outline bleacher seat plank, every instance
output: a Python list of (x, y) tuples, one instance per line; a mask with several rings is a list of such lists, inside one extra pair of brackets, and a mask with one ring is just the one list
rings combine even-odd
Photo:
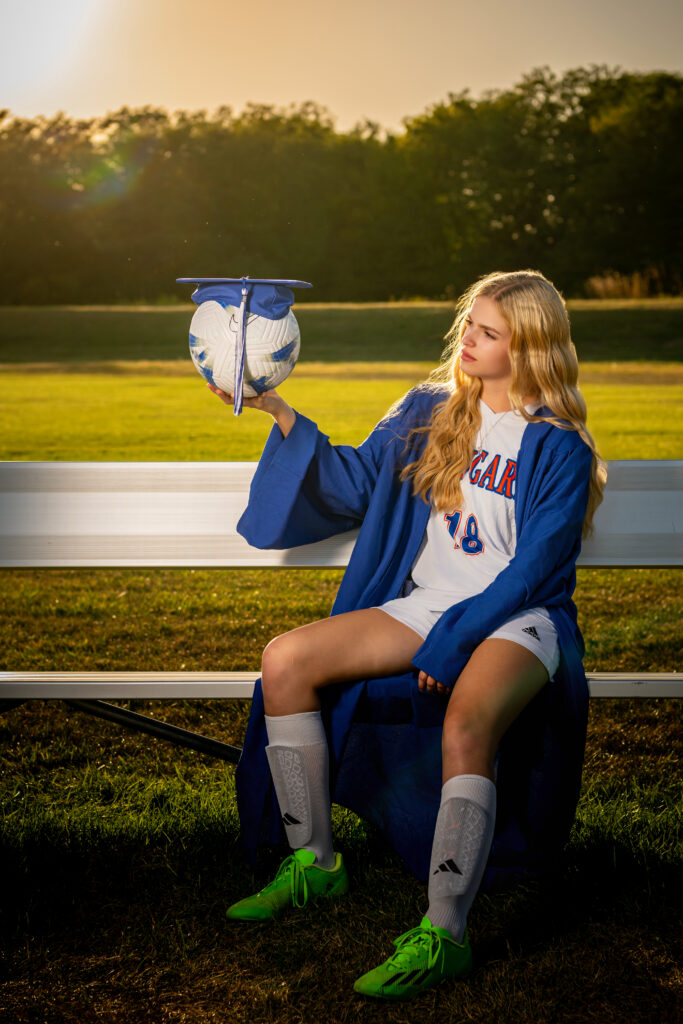
[[(229, 568), (290, 567), (342, 568), (348, 564), (357, 530), (321, 542), (281, 551), (263, 551), (250, 547), (235, 531), (257, 465), (253, 462), (0, 462), (0, 568)], [(610, 461), (605, 498), (596, 515), (594, 534), (584, 544), (578, 566), (596, 568), (683, 567), (683, 461)], [(257, 672), (0, 672), (0, 697), (7, 700), (42, 699), (86, 700), (251, 698)], [(681, 673), (603, 673), (588, 674), (591, 697), (683, 697)]]
[[(148, 699), (251, 699), (258, 672), (56, 672), (0, 671), (0, 696), (7, 699), (107, 699), (111, 700)], [(683, 697), (683, 673), (614, 673), (588, 673), (589, 690), (592, 697)]]
[[(255, 462), (96, 463), (14, 463), (0, 463), (0, 568), (155, 567), (223, 568), (294, 567), (336, 568), (347, 565), (356, 536), (354, 531), (320, 542), (282, 551), (263, 551), (250, 547), (236, 532), (236, 524), (246, 503)], [(585, 568), (683, 566), (683, 462), (668, 460), (655, 462), (611, 461), (605, 498), (596, 515), (594, 535), (585, 542), (578, 565)]]

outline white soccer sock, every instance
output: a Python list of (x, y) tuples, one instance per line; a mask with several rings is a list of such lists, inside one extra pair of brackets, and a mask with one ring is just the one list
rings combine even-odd
[(331, 806), (329, 792), (329, 758), (327, 741), (320, 711), (283, 716), (264, 716), (269, 743), (266, 749), (278, 801), (289, 844), (292, 849), (305, 848), (315, 853), (317, 865), (330, 869), (335, 864), (331, 827)]
[(447, 929), (459, 944), (463, 941), (468, 913), (478, 889), (486, 866), (494, 831), (496, 807), (496, 790), (493, 782), (480, 775), (460, 775), (447, 779), (442, 788), (441, 802), (436, 824), (432, 852), (428, 888), (429, 906), (426, 914), (432, 925)]

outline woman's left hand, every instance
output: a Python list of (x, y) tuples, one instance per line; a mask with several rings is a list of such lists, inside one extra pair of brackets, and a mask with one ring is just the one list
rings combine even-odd
[(423, 671), (419, 671), (418, 686), (421, 691), (426, 691), (430, 693), (436, 692), (440, 694), (446, 693), (450, 693), (450, 688), (443, 685)]

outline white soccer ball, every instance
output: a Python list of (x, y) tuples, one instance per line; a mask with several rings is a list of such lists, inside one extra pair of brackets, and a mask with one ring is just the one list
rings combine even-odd
[[(295, 366), (300, 350), (300, 330), (292, 310), (279, 320), (273, 320), (251, 313), (247, 314), (247, 320), (243, 393), (245, 397), (253, 397), (278, 386), (285, 380)], [(240, 308), (231, 305), (223, 306), (218, 301), (208, 300), (199, 305), (193, 316), (190, 327), (190, 352), (194, 365), (205, 380), (224, 391), (233, 394), (235, 382), (235, 359), (240, 321)]]

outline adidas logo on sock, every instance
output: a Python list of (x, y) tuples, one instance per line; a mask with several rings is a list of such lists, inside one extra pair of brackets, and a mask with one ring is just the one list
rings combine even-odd
[(433, 873), (434, 874), (442, 872), (450, 872), (456, 874), (463, 874), (453, 859), (449, 857), (449, 859), (441, 863)]
[(282, 817), (282, 821), (285, 826), (292, 825), (297, 825), (302, 823), (287, 811)]
[(527, 633), (534, 637), (538, 641), (540, 642), (540, 637), (535, 627), (523, 627), (522, 631)]

